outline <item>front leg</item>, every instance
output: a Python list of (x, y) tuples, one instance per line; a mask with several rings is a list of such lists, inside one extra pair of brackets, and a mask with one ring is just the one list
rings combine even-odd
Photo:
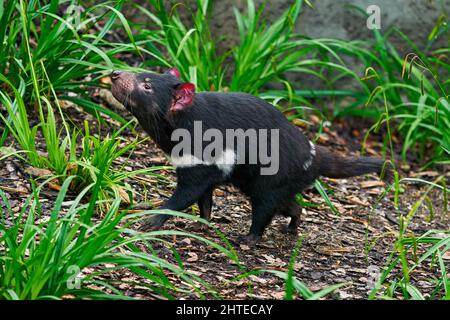
[[(169, 200), (160, 209), (168, 209), (176, 211), (182, 211), (201, 199), (205, 194), (208, 195), (210, 193), (209, 199), (211, 199), (212, 193), (212, 186), (223, 181), (223, 175), (217, 167), (213, 166), (197, 165), (197, 166), (185, 168), (177, 168), (177, 177), (178, 181), (176, 190)], [(171, 216), (172, 215), (159, 214), (146, 220), (141, 228), (143, 231), (160, 229)], [(206, 202), (204, 208), (209, 210), (204, 211), (204, 215), (210, 212), (211, 203)]]
[[(171, 198), (160, 208), (163, 209), (168, 209), (172, 210), (177, 211), (183, 210), (195, 203), (201, 196), (204, 192), (205, 187), (197, 185), (198, 186), (184, 186), (180, 187), (178, 186)], [(141, 230), (145, 231), (150, 230), (157, 230), (161, 228), (164, 224), (171, 216), (166, 214), (159, 214), (146, 220), (141, 228)]]
[(200, 217), (208, 221), (210, 220), (211, 216), (212, 202), (213, 188), (212, 188), (208, 190), (199, 198), (198, 205), (200, 212)]
[[(211, 216), (212, 202), (212, 197), (214, 188), (210, 188), (201, 196), (197, 203), (200, 211), (200, 216), (201, 218), (207, 220), (205, 221), (210, 221)], [(199, 222), (196, 222), (193, 227), (194, 232), (195, 231), (202, 232), (206, 230), (207, 226), (203, 223)]]

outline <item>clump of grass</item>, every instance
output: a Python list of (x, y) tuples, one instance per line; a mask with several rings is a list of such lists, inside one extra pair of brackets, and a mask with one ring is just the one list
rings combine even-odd
[[(406, 178), (400, 179), (395, 173), (395, 182), (380, 196), (379, 200), (383, 199), (393, 188), (394, 192), (394, 205), (399, 221), (399, 230), (386, 233), (376, 237), (372, 242), (366, 244), (366, 253), (370, 251), (377, 243), (383, 237), (387, 234), (395, 235), (395, 240), (390, 254), (385, 265), (369, 295), (369, 299), (392, 299), (401, 296), (405, 299), (423, 300), (428, 299), (450, 299), (449, 286), (446, 257), (450, 251), (450, 234), (448, 230), (430, 230), (421, 235), (417, 235), (408, 228), (413, 219), (421, 207), (426, 207), (430, 214), (424, 219), (428, 222), (438, 219), (444, 220), (448, 219), (448, 189), (445, 176), (440, 176), (432, 182), (416, 178)], [(412, 204), (407, 213), (403, 215), (400, 209), (398, 197), (401, 189), (408, 183), (418, 183), (428, 185), (420, 198)], [(427, 276), (425, 280), (434, 285), (433, 289), (426, 294), (421, 292), (415, 284), (417, 280), (416, 276), (422, 276), (414, 271), (418, 268), (427, 270)], [(431, 200), (429, 195), (433, 190), (442, 192), (443, 198), (442, 208), (439, 217), (435, 208), (436, 204)]]
[[(166, 243), (164, 235), (192, 236), (184, 232), (163, 231), (144, 233), (136, 232), (129, 228), (130, 224), (145, 215), (161, 213), (157, 210), (131, 215), (119, 210), (120, 198), (115, 199), (100, 222), (93, 222), (93, 213), (101, 203), (98, 197), (106, 169), (103, 161), (97, 174), (96, 181), (81, 191), (66, 210), (64, 201), (73, 177), (67, 179), (62, 186), (48, 217), (43, 210), (39, 197), (41, 186), (34, 189), (32, 194), (28, 196), (19, 214), (15, 215), (4, 192), (0, 190), (0, 200), (5, 203), (6, 209), (0, 208), (0, 299), (131, 299), (119, 288), (120, 284), (126, 284), (128, 288), (138, 287), (152, 297), (174, 299), (178, 294), (203, 298), (207, 296), (219, 297), (211, 285), (186, 270), (178, 254), (172, 249), (176, 263), (169, 262), (167, 258), (159, 257), (153, 247), (155, 243)], [(237, 258), (233, 251), (201, 237), (193, 235), (195, 239), (213, 247), (223, 253), (238, 264)], [(115, 280), (107, 275), (126, 269), (133, 274), (136, 280)], [(81, 200), (89, 192), (93, 194), (88, 204), (82, 204)], [(174, 282), (174, 277), (180, 279), (183, 285)], [(142, 252), (142, 246), (147, 247), (148, 253)], [(113, 151), (108, 147), (107, 152)]]
[[(147, 37), (152, 40), (147, 42), (147, 48), (150, 49), (155, 45), (160, 46), (168, 53), (162, 66), (176, 66), (180, 71), (183, 79), (188, 79), (194, 83), (200, 91), (219, 91), (223, 89), (223, 83), (225, 72), (225, 67), (223, 63), (227, 54), (221, 55), (217, 54), (217, 45), (221, 39), (214, 39), (210, 31), (210, 14), (213, 4), (211, 0), (196, 0), (196, 6), (197, 8), (195, 12), (191, 12), (193, 22), (193, 26), (189, 27), (184, 24), (176, 7), (182, 6), (178, 4), (168, 11), (166, 1), (158, 0), (151, 0), (152, 12), (142, 7), (138, 6), (141, 11), (146, 15), (155, 26), (155, 30), (141, 29), (137, 41)], [(191, 9), (186, 6), (184, 8), (190, 11)]]
[(257, 93), (259, 88), (271, 81), (279, 79), (287, 71), (291, 71), (305, 53), (295, 48), (296, 44), (292, 37), (297, 19), (299, 15), (303, 1), (294, 1), (296, 2), (268, 27), (264, 22), (262, 16), (264, 12), (265, 6), (263, 5), (256, 11), (254, 1), (247, 0), (247, 13), (244, 15), (234, 8), (240, 39), (240, 44), (232, 49), (234, 61), (234, 72), (231, 78), (230, 91), (240, 91), (252, 93)]
[[(428, 45), (422, 50), (415, 45), (413, 41), (397, 28), (393, 28), (382, 34), (380, 30), (374, 29), (374, 41), (372, 45), (369, 41), (361, 49), (357, 50), (360, 61), (365, 65), (366, 71), (362, 78), (365, 83), (363, 87), (367, 94), (362, 108), (355, 105), (346, 106), (337, 111), (339, 115), (355, 115), (365, 117), (378, 118), (376, 123), (370, 130), (379, 130), (386, 122), (388, 113), (392, 129), (392, 134), (399, 133), (403, 136), (402, 159), (406, 161), (407, 153), (411, 152), (428, 165), (440, 163), (447, 160), (448, 156), (445, 150), (449, 150), (450, 142), (450, 133), (447, 129), (450, 124), (450, 103), (448, 89), (448, 75), (450, 71), (450, 66), (446, 61), (450, 52), (448, 48), (439, 49), (433, 52), (428, 49), (438, 36), (448, 35), (449, 29), (447, 24), (439, 23), (432, 32)], [(400, 36), (409, 47), (412, 52), (402, 57), (390, 40), (395, 35)], [(385, 146), (389, 138), (386, 134)], [(355, 9), (366, 14), (362, 9)], [(378, 114), (372, 112), (377, 109)]]
[[(1, 147), (10, 133), (25, 153), (25, 157), (32, 166), (52, 169), (63, 181), (67, 174), (67, 166), (73, 155), (69, 155), (74, 131), (66, 124), (60, 105), (61, 93), (84, 94), (84, 98), (70, 97), (83, 106), (90, 105), (90, 111), (103, 112), (124, 123), (123, 119), (114, 113), (86, 99), (86, 92), (89, 86), (96, 83), (96, 79), (115, 65), (112, 59), (114, 54), (129, 50), (127, 46), (123, 47), (105, 43), (104, 37), (108, 33), (117, 17), (123, 17), (118, 10), (122, 5), (122, 1), (116, 2), (116, 8), (109, 7), (105, 4), (96, 5), (87, 10), (72, 3), (69, 7), (73, 9), (61, 14), (65, 1), (53, 1), (47, 5), (34, 1), (29, 2), (14, 0), (3, 4), (0, 13), (0, 55), (5, 58), (0, 62), (0, 101), (6, 109), (7, 115), (0, 114), (0, 118), (6, 126), (0, 141)], [(36, 144), (39, 132), (43, 135), (47, 156), (37, 153)], [(96, 34), (89, 31), (90, 27), (99, 27), (102, 19), (106, 19), (104, 26)], [(54, 112), (55, 106), (62, 119), (62, 128), (58, 128)], [(33, 114), (33, 106), (38, 115), (39, 122), (35, 124), (30, 120)], [(101, 46), (107, 46), (108, 50), (100, 50)]]
[[(22, 93), (11, 84), (7, 78), (0, 74), (0, 79), (6, 83), (9, 84), (14, 93), (15, 99), (11, 99), (8, 95), (1, 91), (0, 92), (0, 100), (8, 113), (6, 117), (0, 112), (0, 117), (5, 125), (5, 129), (3, 132), (2, 140), (0, 142), (0, 146), (2, 146), (9, 132), (13, 136), (15, 140), (20, 146), (25, 153), (27, 159), (33, 166), (40, 167), (44, 166), (42, 157), (39, 156), (36, 149), (36, 134), (39, 126), (32, 126), (29, 120), (27, 110), (24, 102), (22, 98)], [(20, 86), (23, 93), (24, 86)]]
[[(407, 235), (401, 232), (396, 242), (392, 252), (374, 288), (369, 295), (369, 299), (382, 298), (394, 298), (400, 295), (404, 298), (416, 300), (435, 299), (450, 300), (450, 285), (448, 277), (448, 267), (444, 257), (450, 250), (450, 234), (448, 230), (430, 230), (420, 236), (411, 235)], [(426, 268), (430, 274), (427, 278), (430, 284), (434, 284), (434, 287), (428, 295), (421, 293), (414, 283), (415, 274), (415, 270), (420, 268)], [(401, 270), (400, 274), (394, 271), (397, 267)], [(419, 251), (423, 252), (419, 255)]]
[[(109, 136), (95, 136), (90, 134), (88, 122), (85, 123), (84, 135), (80, 138), (80, 133), (77, 128), (70, 128), (59, 105), (59, 99), (55, 97), (55, 102), (59, 111), (62, 129), (58, 129), (56, 118), (51, 104), (47, 98), (41, 98), (45, 103), (46, 115), (40, 107), (40, 123), (31, 126), (27, 110), (21, 94), (7, 79), (0, 75), (0, 80), (4, 81), (10, 85), (15, 94), (14, 102), (6, 95), (0, 92), (0, 98), (8, 113), (7, 118), (0, 113), (0, 117), (6, 125), (15, 140), (20, 146), (23, 154), (14, 153), (26, 160), (32, 167), (47, 168), (54, 172), (54, 178), (61, 183), (73, 176), (70, 188), (72, 192), (79, 192), (96, 181), (97, 175), (100, 169), (100, 164), (105, 161), (106, 171), (101, 186), (99, 198), (105, 202), (101, 206), (104, 213), (110, 201), (105, 200), (113, 198), (120, 198), (127, 203), (131, 203), (133, 191), (125, 182), (126, 179), (145, 174), (156, 175), (162, 167), (154, 167), (137, 170), (129, 172), (122, 169), (127, 163), (116, 169), (112, 164), (121, 156), (132, 151), (140, 142), (137, 138), (119, 149), (119, 144), (124, 142), (119, 135), (135, 121), (130, 121)], [(39, 153), (36, 146), (39, 130), (40, 130), (44, 139), (46, 151), (45, 156)], [(81, 139), (81, 151), (76, 148)], [(109, 149), (113, 150), (109, 154), (105, 151)]]
[(130, 142), (120, 136), (123, 131), (136, 121), (133, 119), (128, 123), (112, 133), (102, 137), (100, 132), (97, 136), (91, 134), (89, 128), (89, 124), (85, 121), (85, 129), (81, 141), (82, 148), (80, 153), (77, 152), (77, 139), (73, 137), (71, 148), (71, 157), (67, 163), (69, 169), (66, 176), (75, 176), (71, 184), (70, 189), (75, 192), (79, 192), (96, 181), (101, 165), (104, 165), (105, 169), (104, 176), (100, 186), (99, 199), (104, 201), (100, 208), (107, 208), (111, 199), (122, 199), (123, 203), (132, 204), (134, 191), (125, 181), (139, 175), (150, 175), (160, 177), (157, 172), (167, 167), (155, 166), (131, 171), (123, 170), (127, 164), (126, 160), (120, 167), (115, 168), (114, 163), (122, 156), (131, 155), (136, 146), (144, 141), (137, 138)]
[[(72, 2), (62, 1), (52, 1), (48, 3), (33, 1), (14, 0), (3, 3), (0, 12), (0, 54), (3, 58), (0, 62), (0, 74), (8, 78), (13, 87), (19, 88), (24, 101), (31, 106), (40, 106), (42, 97), (50, 96), (53, 90), (58, 94), (70, 92), (87, 99), (87, 89), (92, 85), (100, 85), (98, 80), (105, 72), (109, 73), (120, 62), (113, 56), (119, 53), (133, 51), (129, 46), (106, 41), (105, 39), (118, 17), (127, 32), (133, 44), (134, 42), (129, 26), (120, 11), (124, 1), (117, 1), (114, 7), (110, 7), (107, 3), (102, 3), (86, 8)], [(111, 113), (107, 110), (97, 105), (96, 110)], [(9, 88), (2, 87), (7, 93)]]
[[(152, 10), (139, 7), (144, 14), (153, 22), (155, 29), (148, 30), (145, 26), (139, 26), (139, 35), (136, 39), (148, 38), (152, 41), (147, 43), (147, 49), (152, 48), (155, 43), (166, 51), (164, 61), (156, 60), (148, 63), (164, 66), (173, 65), (180, 69), (183, 78), (196, 84), (199, 91), (238, 91), (264, 95), (263, 88), (270, 83), (280, 82), (288, 88), (279, 92), (272, 92), (271, 98), (276, 96), (309, 103), (296, 94), (285, 76), (289, 72), (306, 73), (317, 77), (325, 82), (327, 86), (339, 78), (349, 76), (359, 79), (356, 73), (347, 68), (332, 46), (332, 40), (325, 39), (313, 40), (295, 33), (294, 28), (303, 4), (303, 0), (297, 0), (270, 25), (266, 24), (264, 14), (266, 10), (264, 5), (257, 10), (253, 0), (247, 0), (247, 11), (243, 13), (234, 8), (236, 23), (240, 36), (240, 41), (234, 48), (229, 48), (219, 55), (217, 48), (223, 38), (212, 38), (210, 31), (210, 14), (213, 4), (207, 0), (197, 0), (196, 11), (191, 12), (193, 22), (192, 27), (182, 20), (178, 11), (180, 4), (168, 9), (167, 4), (159, 0), (151, 0)], [(321, 73), (332, 70), (338, 74), (334, 80), (329, 80)], [(308, 93), (320, 95), (320, 91), (314, 90)], [(322, 60), (318, 59), (319, 55), (325, 58)]]

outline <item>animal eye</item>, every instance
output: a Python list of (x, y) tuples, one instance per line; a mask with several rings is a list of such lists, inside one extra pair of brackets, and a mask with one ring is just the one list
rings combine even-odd
[(152, 89), (151, 88), (150, 84), (146, 83), (145, 82), (144, 88), (148, 90)]

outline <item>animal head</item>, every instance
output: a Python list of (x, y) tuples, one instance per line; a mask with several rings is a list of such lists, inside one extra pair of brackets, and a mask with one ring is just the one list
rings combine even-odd
[(177, 69), (172, 68), (161, 74), (145, 72), (139, 73), (133, 73), (121, 71), (115, 71), (111, 74), (112, 84), (112, 92), (115, 98), (120, 102), (134, 115), (139, 118), (143, 116), (156, 115), (165, 116), (176, 113), (182, 112), (191, 106), (193, 102), (195, 94), (195, 85), (191, 83), (183, 83), (180, 79), (180, 74)]

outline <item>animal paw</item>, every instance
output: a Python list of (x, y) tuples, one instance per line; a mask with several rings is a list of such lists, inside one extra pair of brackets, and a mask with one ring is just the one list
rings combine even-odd
[(256, 244), (260, 241), (262, 237), (254, 234), (249, 233), (248, 235), (242, 236), (239, 237), (238, 240), (239, 243), (248, 245), (249, 246), (256, 246)]
[(160, 214), (147, 219), (142, 222), (144, 223), (140, 226), (139, 230), (142, 231), (154, 231), (158, 230), (163, 226), (165, 222), (169, 217), (170, 216)]
[(293, 235), (297, 235), (298, 233), (297, 227), (291, 226), (289, 223), (288, 225), (284, 225), (280, 228), (283, 233)]
[(202, 232), (202, 233), (207, 231), (209, 227), (205, 224), (200, 222), (196, 222), (194, 223), (193, 223), (192, 227), (191, 227), (194, 232)]

